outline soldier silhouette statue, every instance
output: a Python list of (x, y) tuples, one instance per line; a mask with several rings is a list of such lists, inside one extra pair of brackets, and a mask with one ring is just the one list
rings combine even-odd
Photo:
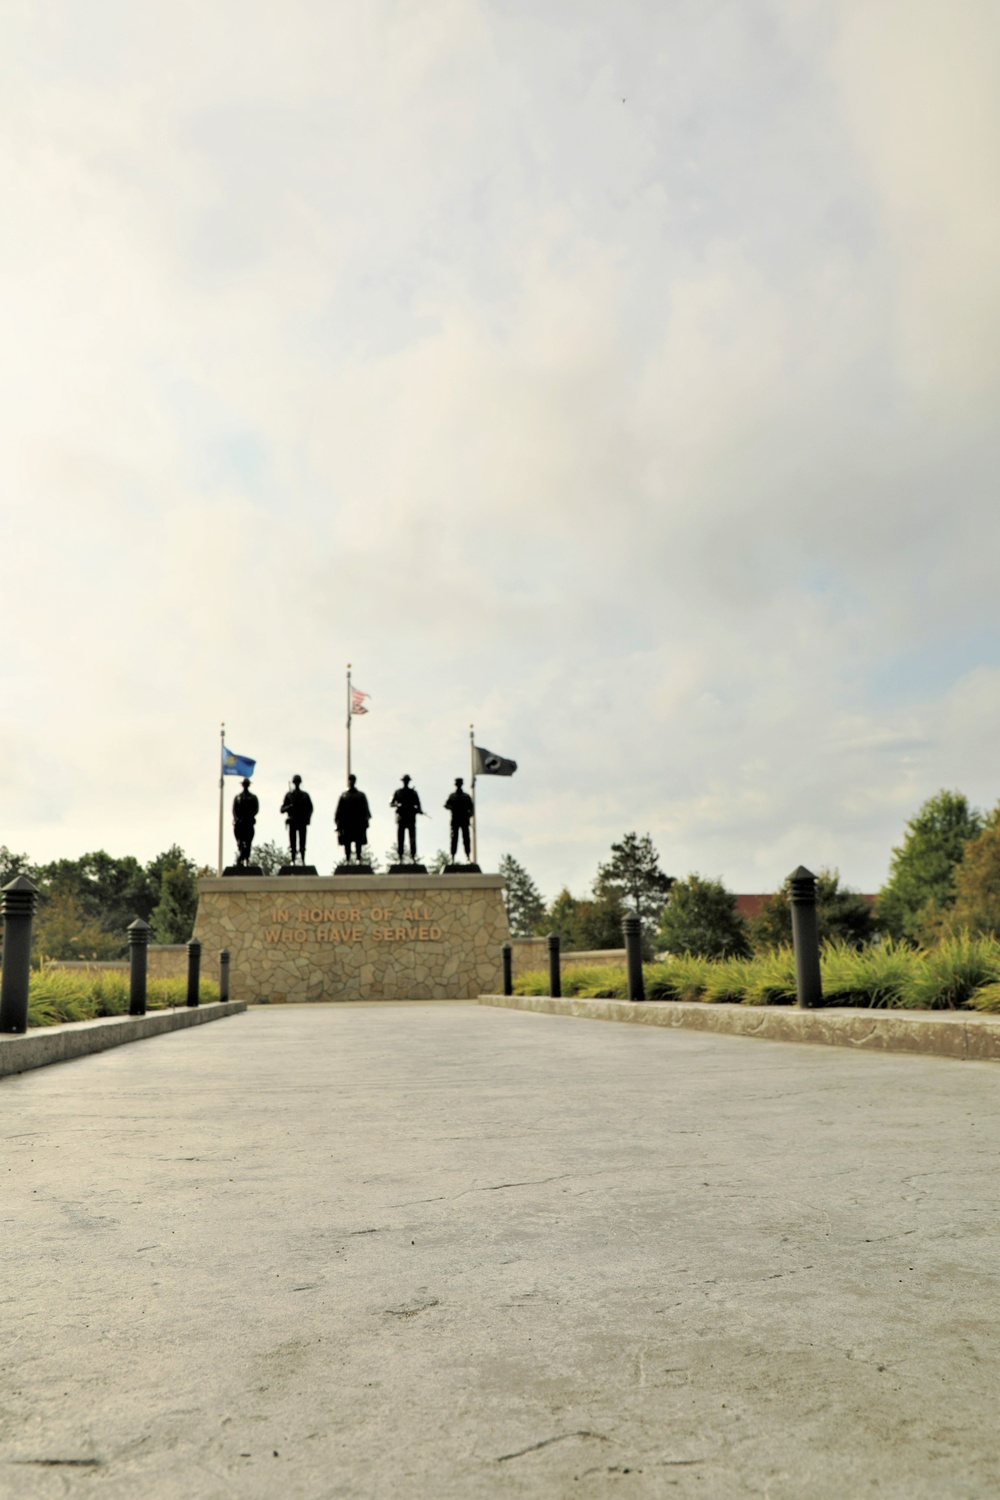
[(464, 782), (461, 776), (455, 779), (455, 789), (449, 796), (444, 805), (451, 815), (450, 846), (452, 865), (454, 864), (460, 836), (463, 843), (467, 864), (471, 861), (470, 827), (474, 816), (474, 805), (472, 797), (464, 790)]
[(232, 808), (234, 833), (238, 849), (237, 867), (243, 868), (249, 867), (254, 836), (256, 819), (259, 811), (259, 799), (250, 790), (250, 780), (243, 777), (242, 784), (243, 790), (234, 797)]
[(402, 863), (404, 855), (404, 841), (408, 835), (411, 861), (416, 859), (416, 818), (423, 812), (418, 792), (410, 784), (411, 778), (408, 774), (401, 777), (402, 784), (394, 793), (389, 805), (396, 810), (398, 859)]
[(367, 796), (356, 787), (356, 775), (351, 774), (348, 778), (348, 789), (340, 795), (335, 813), (335, 823), (338, 841), (345, 850), (345, 861), (338, 871), (351, 863), (351, 848), (355, 848), (357, 852), (357, 865), (363, 864), (363, 850), (367, 843), (367, 832), (371, 817)]
[(280, 810), (281, 814), (285, 815), (289, 837), (292, 865), (295, 864), (297, 851), (303, 867), (305, 863), (306, 841), (306, 832), (313, 813), (313, 805), (309, 794), (301, 789), (302, 776), (294, 775), (292, 779), (292, 787), (285, 795)]

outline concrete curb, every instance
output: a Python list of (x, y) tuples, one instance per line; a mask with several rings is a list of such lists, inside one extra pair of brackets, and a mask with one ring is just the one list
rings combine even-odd
[(830, 1008), (803, 1011), (793, 1007), (770, 1007), (678, 1002), (634, 1003), (621, 1000), (481, 995), (479, 1004), (581, 1018), (680, 1028), (766, 1039), (848, 1047), (860, 1050), (903, 1052), (948, 1057), (961, 1060), (1000, 1061), (1000, 1017), (964, 1011), (943, 1012)]
[(220, 1019), (247, 1010), (245, 1002), (232, 1001), (204, 1004), (197, 1007), (151, 1011), (142, 1017), (119, 1016), (29, 1030), (25, 1035), (0, 1035), (0, 1077), (77, 1058), (131, 1042)]

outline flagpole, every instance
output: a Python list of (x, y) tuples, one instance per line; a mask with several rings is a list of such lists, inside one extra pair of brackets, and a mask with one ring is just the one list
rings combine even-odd
[(348, 662), (346, 676), (347, 696), (346, 741), (346, 758), (347, 780), (344, 785), (349, 785), (351, 771), (351, 722), (352, 714), (351, 691), (351, 664)]
[(477, 825), (475, 801), (476, 785), (476, 766), (474, 740), (474, 726), (470, 724), (470, 753), (471, 791), (473, 806), (472, 831), (472, 863), (478, 863), (477, 846)]
[(223, 721), (220, 731), (220, 763), (219, 796), (218, 843), (218, 856), (217, 873), (221, 878), (223, 867), (223, 854), (224, 784), (224, 757), (225, 725)]

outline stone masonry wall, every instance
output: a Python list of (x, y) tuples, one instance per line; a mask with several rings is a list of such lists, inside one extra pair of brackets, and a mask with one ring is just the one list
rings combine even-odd
[(502, 944), (510, 938), (499, 875), (450, 876), (268, 877), (203, 877), (199, 882), (199, 905), (194, 935), (203, 942), (202, 968), (213, 973), (219, 949), (229, 948), (232, 999), (253, 1002), (341, 1001), (470, 998), (497, 990), (502, 982)]

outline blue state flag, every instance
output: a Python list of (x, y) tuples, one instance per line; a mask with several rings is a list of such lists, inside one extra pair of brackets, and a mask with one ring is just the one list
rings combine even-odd
[(223, 746), (222, 757), (222, 765), (223, 775), (229, 775), (249, 778), (253, 776), (256, 762), (254, 759), (239, 755)]

